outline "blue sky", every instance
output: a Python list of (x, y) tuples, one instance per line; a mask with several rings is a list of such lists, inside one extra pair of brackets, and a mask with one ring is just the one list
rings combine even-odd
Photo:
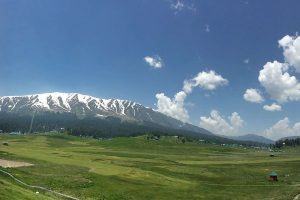
[[(272, 138), (279, 137), (281, 130), (289, 130), (285, 134), (300, 135), (300, 129), (296, 123), (300, 121), (300, 110), (298, 94), (300, 89), (297, 85), (290, 90), (283, 88), (282, 90), (297, 92), (294, 96), (288, 96), (286, 101), (281, 101), (271, 88), (276, 81), (271, 83), (258, 80), (259, 74), (265, 64), (276, 60), (281, 63), (288, 63), (290, 76), (300, 79), (297, 69), (299, 52), (291, 58), (284, 55), (284, 49), (291, 46), (279, 46), (278, 41), (288, 34), (295, 42), (300, 28), (298, 9), (300, 2), (296, 0), (263, 0), (233, 0), (229, 1), (221, 0), (133, 0), (129, 1), (113, 0), (94, 1), (58, 0), (1, 0), (0, 8), (0, 96), (52, 92), (77, 92), (104, 98), (116, 98), (133, 100), (171, 115), (175, 112), (186, 112), (189, 122), (200, 125), (220, 134), (236, 135), (250, 133), (262, 134)], [(208, 89), (202, 84), (196, 84), (191, 92), (187, 93), (181, 105), (174, 101), (174, 95), (183, 90), (183, 81), (192, 81), (201, 72), (207, 72), (211, 70), (228, 82), (219, 84), (215, 89)], [(246, 101), (243, 97), (246, 89), (255, 88), (263, 98), (264, 102), (256, 103)], [(154, 68), (145, 61), (146, 57), (160, 59), (161, 66)], [(281, 107), (281, 111), (266, 111), (262, 107), (274, 103)], [(157, 94), (165, 93), (159, 105)], [(164, 105), (169, 98), (172, 105)], [(296, 59), (296, 64), (287, 59)]]

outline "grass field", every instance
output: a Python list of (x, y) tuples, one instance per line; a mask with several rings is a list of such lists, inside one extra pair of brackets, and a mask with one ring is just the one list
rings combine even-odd
[[(173, 137), (164, 137), (159, 140), (146, 140), (145, 136), (126, 138), (115, 138), (111, 140), (103, 140), (85, 139), (64, 135), (38, 135), (16, 136), (0, 135), (0, 141), (9, 141), (9, 146), (0, 145), (0, 159), (22, 161), (34, 164), (33, 166), (4, 169), (28, 184), (41, 186), (82, 199), (120, 200), (169, 199), (214, 199), (218, 200), (247, 199), (280, 199), (284, 200), (291, 199), (300, 192), (300, 148), (285, 149), (281, 152), (276, 153), (276, 157), (269, 157), (269, 152), (250, 148), (246, 149), (239, 147), (223, 147), (216, 145), (192, 142), (180, 143)], [(58, 197), (41, 191), (37, 194), (32, 190), (19, 185), (7, 176), (0, 174), (0, 199), (59, 199)], [(274, 170), (279, 174), (279, 182), (268, 182), (267, 175)]]

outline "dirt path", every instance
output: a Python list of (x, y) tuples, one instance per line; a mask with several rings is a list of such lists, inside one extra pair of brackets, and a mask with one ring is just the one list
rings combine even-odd
[(300, 194), (297, 194), (294, 198), (293, 200), (300, 200)]
[(80, 199), (64, 194), (54, 191), (51, 190), (43, 187), (39, 186), (30, 185), (18, 179), (11, 174), (1, 169), (0, 168), (0, 173), (2, 173), (12, 178), (13, 180), (22, 185), (28, 187), (32, 189), (36, 189), (41, 190), (52, 193), (56, 195), (67, 199), (74, 200), (78, 200)]
[(27, 166), (31, 166), (34, 164), (26, 163), (27, 162), (12, 161), (8, 160), (0, 159), (0, 167), (7, 168), (14, 168)]

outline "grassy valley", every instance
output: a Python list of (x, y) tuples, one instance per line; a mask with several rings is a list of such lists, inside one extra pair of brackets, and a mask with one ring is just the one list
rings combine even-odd
[[(128, 199), (211, 199), (291, 199), (300, 192), (300, 165), (299, 148), (287, 148), (280, 152), (275, 152), (275, 157), (269, 157), (270, 153), (266, 150), (242, 147), (238, 146), (234, 147), (200, 143), (195, 141), (183, 143), (175, 137), (163, 137), (159, 140), (147, 140), (146, 136), (117, 138), (104, 140), (99, 140), (63, 135), (45, 134), (41, 135), (28, 135), (22, 136), (0, 135), (0, 142), (7, 141), (9, 146), (0, 145), (0, 159), (21, 161), (33, 164), (33, 166), (14, 168), (5, 168), (4, 170), (12, 174), (19, 179), (31, 185), (38, 185), (82, 199), (113, 199), (117, 200)], [(0, 199), (61, 199), (48, 192), (39, 191), (37, 195), (35, 190), (29, 189), (17, 183), (8, 176), (0, 174)], [(278, 182), (268, 182), (268, 176), (274, 169), (280, 177)]]

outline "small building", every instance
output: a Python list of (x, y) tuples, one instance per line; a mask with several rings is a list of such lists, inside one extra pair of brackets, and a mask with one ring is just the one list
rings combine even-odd
[(272, 181), (278, 181), (278, 174), (277, 173), (273, 171), (270, 175), (269, 173), (269, 180)]
[(3, 133), (3, 130), (0, 130), (0, 133)]

